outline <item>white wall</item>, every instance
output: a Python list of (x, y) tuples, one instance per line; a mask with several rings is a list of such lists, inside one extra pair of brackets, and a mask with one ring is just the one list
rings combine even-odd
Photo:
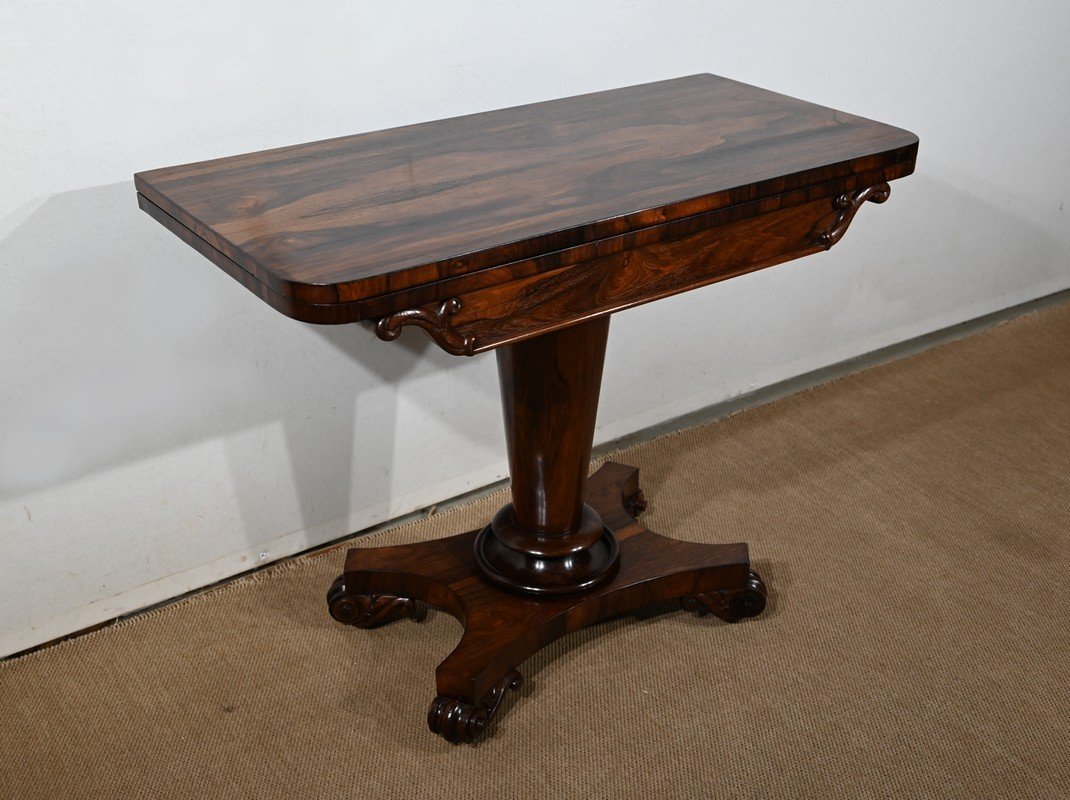
[(614, 320), (597, 436), (605, 440), (824, 365), (1070, 286), (1068, 167), (1070, 5), (1058, 2), (987, 4), (897, 0), (857, 3), (729, 2), (340, 2), (84, 3), (0, 2), (0, 654), (10, 653), (500, 478), (505, 468), (493, 356), (455, 359), (430, 346), (414, 330), (388, 345), (358, 326), (322, 328), (299, 324), (273, 311), (137, 209), (131, 174), (145, 169), (701, 72), (714, 72), (911, 129), (922, 138), (917, 175), (894, 185), (891, 202), (862, 209), (846, 241), (829, 253), (620, 314)]

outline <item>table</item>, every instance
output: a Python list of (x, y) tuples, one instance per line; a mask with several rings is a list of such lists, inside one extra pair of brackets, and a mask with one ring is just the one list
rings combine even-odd
[[(395, 340), (407, 325), (422, 329), (440, 348), (458, 356), (496, 350), (508, 447), (512, 499), (481, 529), (418, 545), (348, 550), (344, 571), (328, 592), (329, 612), (341, 622), (368, 629), (402, 618), (420, 619), (429, 603), (457, 617), (466, 626), (459, 645), (438, 667), (428, 726), (451, 742), (470, 741), (486, 729), (506, 692), (522, 682), (516, 667), (546, 643), (580, 628), (660, 602), (678, 600), (690, 611), (735, 622), (763, 611), (766, 587), (750, 566), (747, 544), (695, 544), (659, 535), (638, 522), (645, 505), (636, 469), (610, 462), (587, 478), (610, 315), (616, 311), (829, 249), (842, 238), (861, 206), (887, 200), (890, 182), (913, 172), (919, 139), (906, 131), (712, 75), (694, 76), (140, 173), (135, 178), (140, 207), (277, 310), (300, 321), (328, 324), (370, 321), (380, 339)], [(673, 319), (664, 319), (665, 337), (672, 336)]]

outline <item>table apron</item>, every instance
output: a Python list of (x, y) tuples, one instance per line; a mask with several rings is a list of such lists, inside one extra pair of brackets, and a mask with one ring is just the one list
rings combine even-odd
[[(672, 241), (662, 241), (589, 261), (582, 265), (547, 272), (461, 294), (456, 299), (456, 310), (440, 321), (454, 334), (468, 342), (468, 352), (480, 352), (603, 315), (826, 250), (819, 237), (844, 216), (828, 197), (812, 202), (698, 232)], [(666, 328), (672, 325), (672, 319), (665, 319)]]

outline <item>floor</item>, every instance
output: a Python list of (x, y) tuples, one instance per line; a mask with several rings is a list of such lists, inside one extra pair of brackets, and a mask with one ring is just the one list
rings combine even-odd
[[(527, 686), (506, 703), (490, 735), (472, 746), (451, 746), (427, 732), (423, 716), (434, 693), (432, 670), (459, 638), (460, 625), (442, 612), (368, 632), (345, 628), (326, 616), (323, 595), (342, 564), (342, 550), (303, 558), (81, 638), (0, 664), (0, 797), (541, 798), (1002, 798), (1070, 798), (1070, 394), (1070, 304), (1061, 304), (943, 346), (618, 452), (611, 458), (640, 467), (649, 507), (643, 522), (653, 530), (699, 541), (746, 541), (771, 592), (766, 614), (735, 626), (674, 611), (650, 618), (625, 617), (563, 639), (520, 666)], [(500, 492), (425, 519), (359, 539), (354, 546), (421, 540), (480, 526), (505, 499)]]

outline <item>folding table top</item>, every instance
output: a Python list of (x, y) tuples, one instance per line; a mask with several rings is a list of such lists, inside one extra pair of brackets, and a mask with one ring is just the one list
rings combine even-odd
[[(694, 76), (139, 173), (135, 178), (141, 207), (286, 314), (293, 304), (340, 305), (375, 298), (482, 270), (507, 268), (511, 263), (707, 212), (879, 170), (887, 180), (912, 173), (919, 139), (907, 131), (713, 75)], [(307, 311), (301, 317), (315, 321), (343, 321), (337, 312), (320, 320)]]

